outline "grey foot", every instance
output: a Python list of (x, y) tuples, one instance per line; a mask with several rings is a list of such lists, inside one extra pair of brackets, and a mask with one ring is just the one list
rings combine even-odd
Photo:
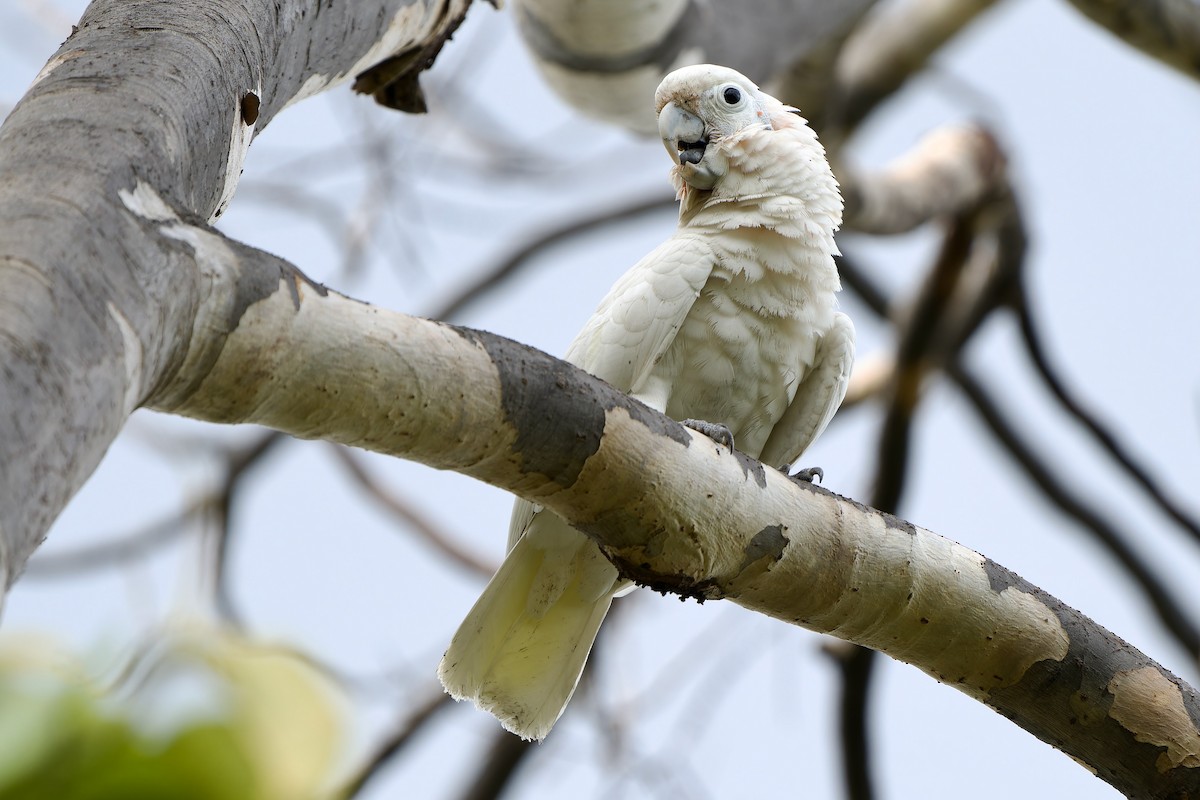
[(705, 435), (717, 443), (725, 446), (732, 452), (734, 448), (734, 438), (729, 428), (723, 424), (688, 418), (682, 421), (683, 425)]
[(799, 470), (796, 474), (788, 476), (794, 480), (801, 481), (808, 483), (814, 483), (818, 481), (823, 481), (824, 476), (823, 469), (819, 467), (812, 467)]

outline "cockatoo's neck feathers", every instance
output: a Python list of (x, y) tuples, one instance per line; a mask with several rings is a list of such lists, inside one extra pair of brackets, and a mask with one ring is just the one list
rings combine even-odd
[(837, 289), (839, 284), (833, 257), (838, 252), (833, 237), (841, 222), (843, 204), (838, 187), (817, 137), (796, 110), (764, 94), (771, 127), (752, 125), (710, 143), (709, 148), (718, 148), (729, 169), (712, 190), (702, 191), (685, 184), (678, 166), (671, 174), (681, 201), (679, 231), (713, 235), (741, 228), (753, 229), (760, 245), (753, 261), (769, 272), (799, 274), (825, 288)]

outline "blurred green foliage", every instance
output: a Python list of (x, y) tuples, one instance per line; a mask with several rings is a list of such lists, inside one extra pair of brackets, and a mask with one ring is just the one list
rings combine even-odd
[(0, 647), (0, 800), (297, 800), (335, 797), (331, 779), (342, 744), (340, 695), (323, 675), (294, 653), (254, 643), (223, 631), (192, 627), (181, 633), (175, 630), (126, 665), (119, 680), (101, 690), (83, 667), (40, 643), (10, 641)]

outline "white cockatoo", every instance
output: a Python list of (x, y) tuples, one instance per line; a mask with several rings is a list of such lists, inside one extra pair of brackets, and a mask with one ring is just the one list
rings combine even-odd
[[(855, 332), (848, 318), (836, 310), (835, 294), (840, 288), (834, 234), (841, 221), (842, 199), (820, 143), (797, 110), (764, 93), (738, 72), (718, 66), (698, 64), (667, 74), (655, 95), (659, 132), (675, 163), (671, 173), (681, 204), (678, 230), (619, 279), (570, 347), (566, 359), (671, 417), (722, 439), (731, 436), (740, 450), (773, 466), (792, 464), (825, 428), (844, 396), (853, 357)], [(458, 630), (438, 669), (441, 682), (455, 699), (469, 699), (496, 716), (506, 728), (527, 739), (543, 740), (567, 705), (612, 598), (630, 588), (594, 542), (549, 511), (518, 498), (512, 514), (508, 556)]]

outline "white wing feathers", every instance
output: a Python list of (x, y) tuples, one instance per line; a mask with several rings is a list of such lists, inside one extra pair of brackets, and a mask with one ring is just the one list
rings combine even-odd
[(619, 390), (636, 394), (650, 371), (670, 346), (709, 277), (716, 261), (713, 251), (701, 236), (679, 232), (645, 256), (614, 285), (567, 351), (566, 360), (601, 378)]
[[(540, 740), (548, 733), (570, 698), (612, 597), (626, 588), (594, 542), (575, 531), (555, 515), (521, 498), (514, 505), (509, 532), (509, 555), (461, 625), (443, 659), (438, 675), (449, 693), (457, 699), (471, 699), (497, 717), (506, 728), (526, 738)], [(642, 384), (671, 344), (713, 270), (714, 252), (699, 236), (677, 233), (642, 259), (615, 284), (569, 349), (567, 359), (627, 393)]]
[(835, 314), (832, 326), (819, 340), (814, 363), (802, 380), (789, 406), (776, 424), (761, 451), (760, 460), (766, 464), (777, 467), (792, 464), (825, 429), (844, 398), (855, 354), (855, 332), (849, 317), (840, 312)]

